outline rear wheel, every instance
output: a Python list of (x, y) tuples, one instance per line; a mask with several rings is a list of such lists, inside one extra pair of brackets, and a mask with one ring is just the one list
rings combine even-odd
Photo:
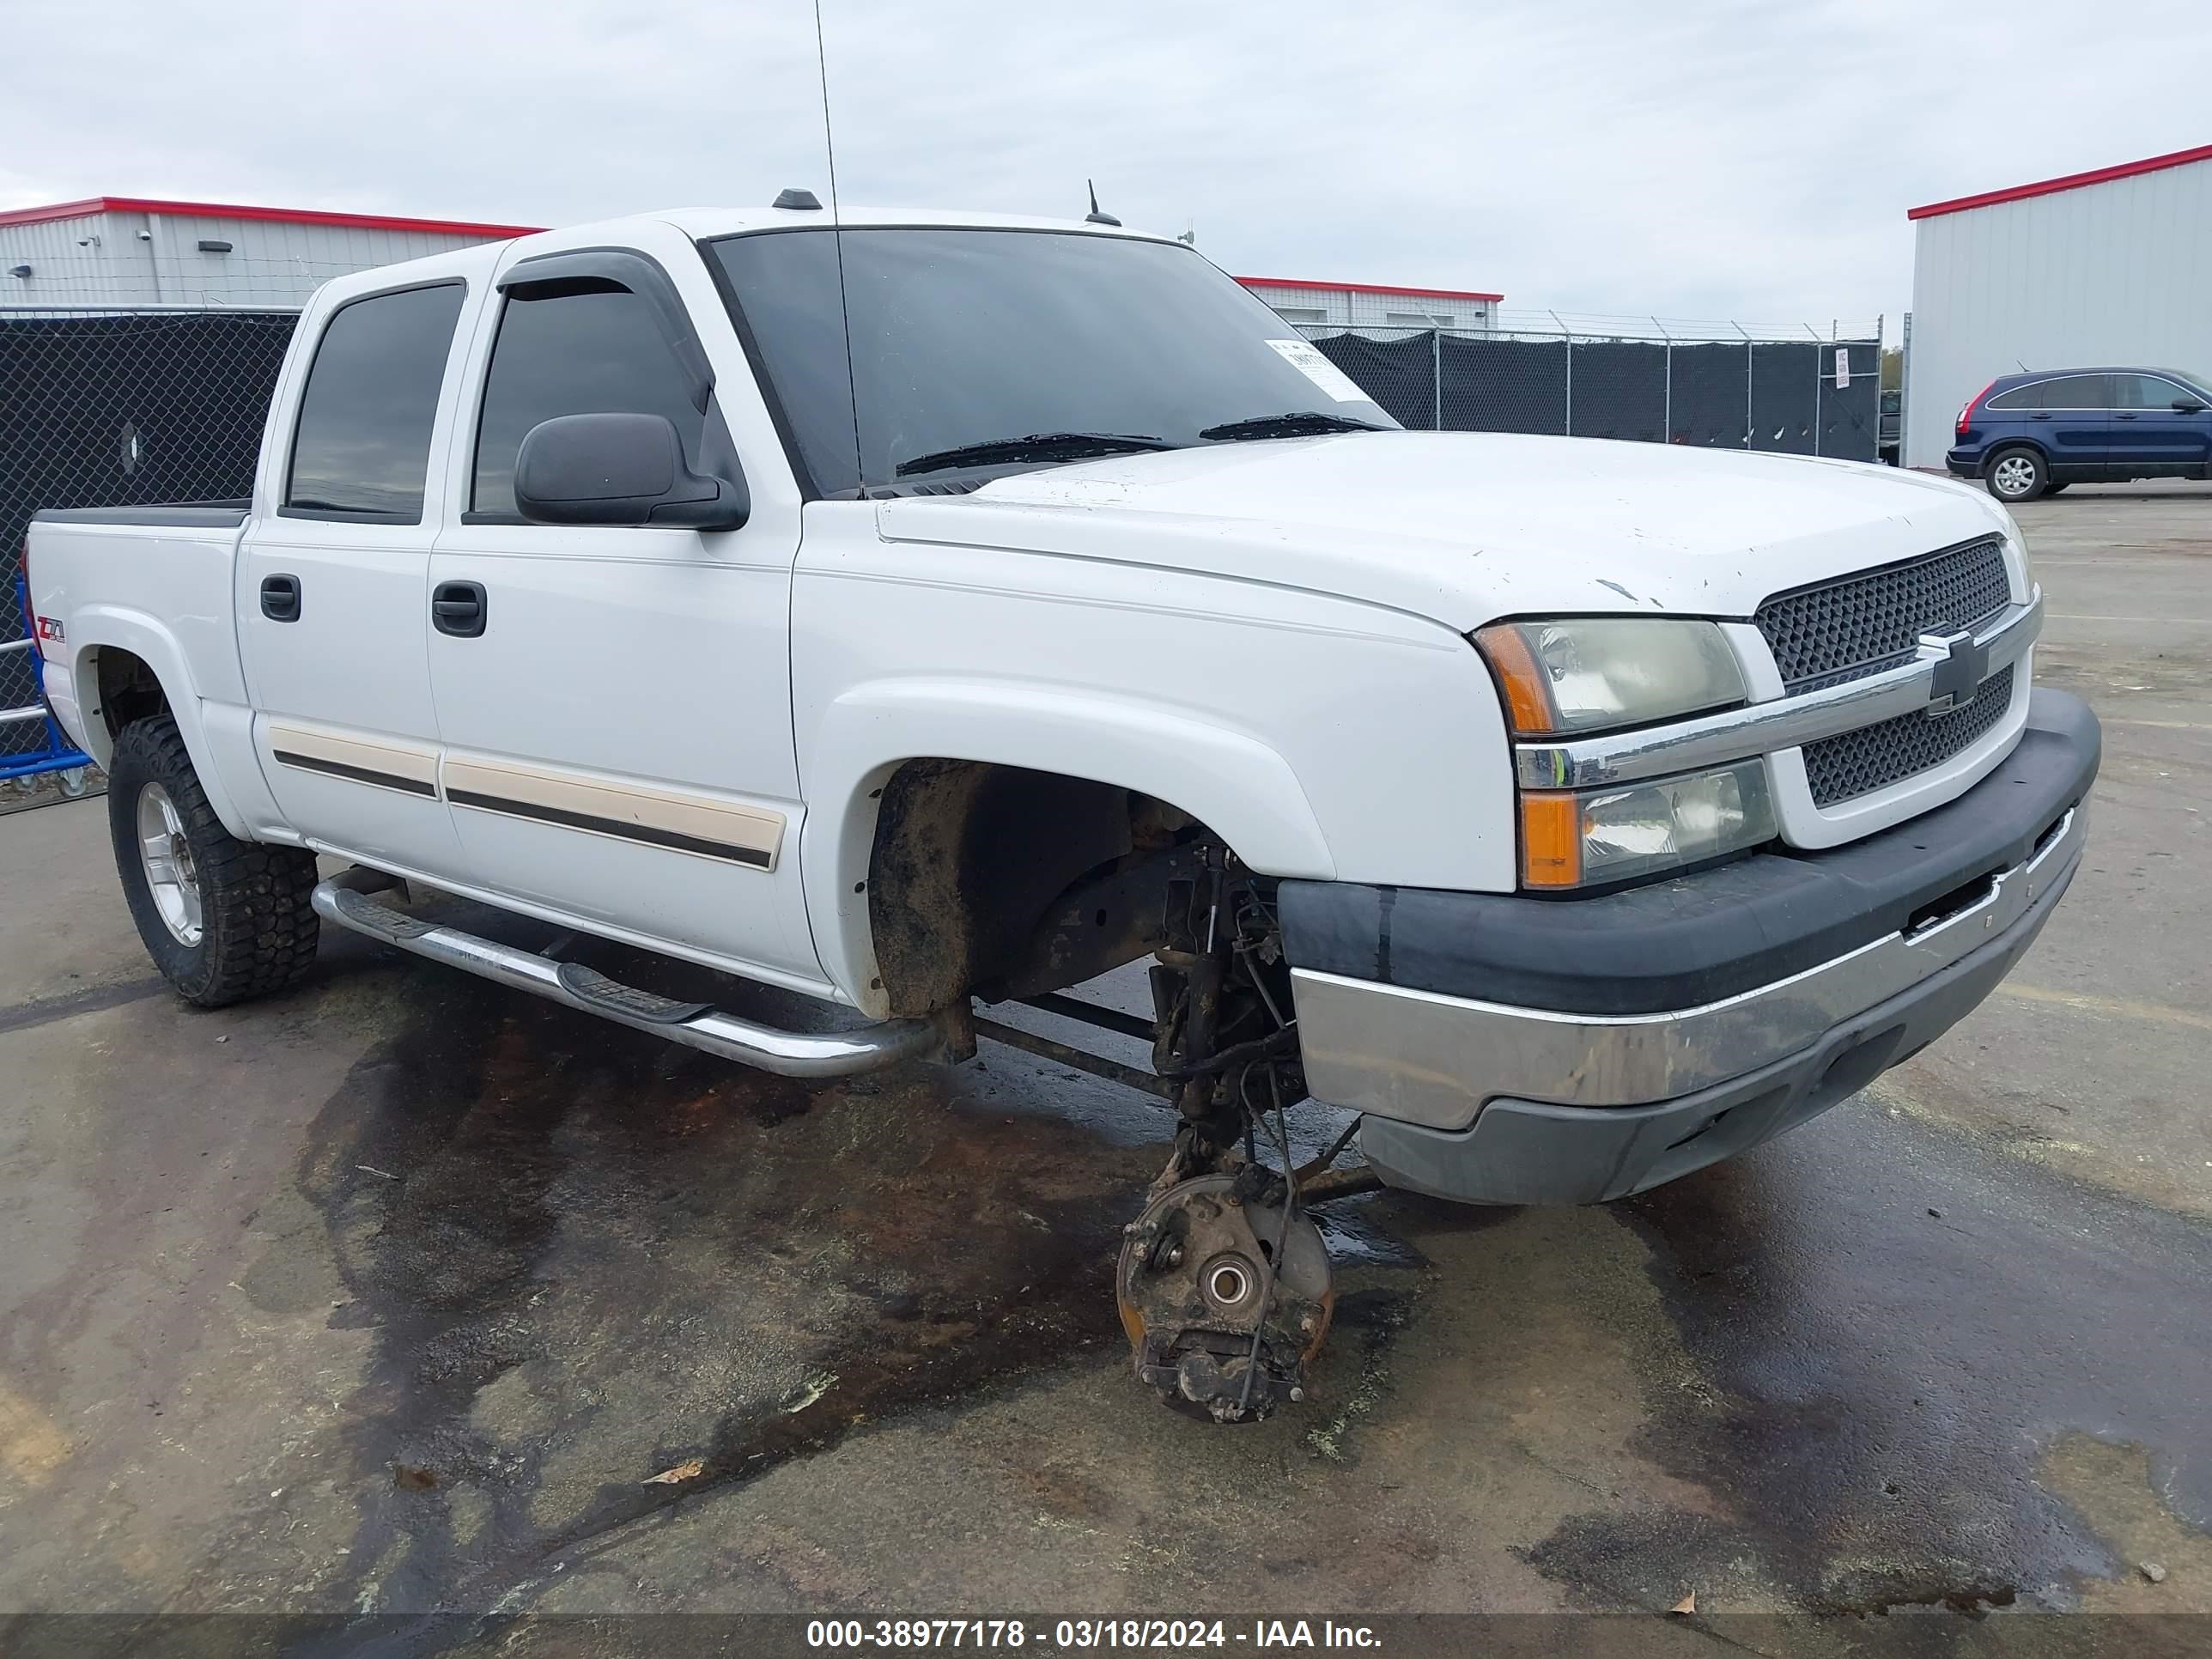
[(108, 811), (119, 878), (141, 938), (155, 964), (181, 997), (199, 1006), (214, 1007), (283, 990), (295, 984), (313, 960), (319, 925), (309, 899), (316, 878), (314, 856), (307, 851), (240, 841), (225, 830), (205, 797), (174, 721), (164, 715), (133, 722), (118, 736), (109, 769)]
[(2041, 456), (2032, 448), (2016, 447), (2001, 451), (1989, 462), (1985, 474), (1986, 487), (1991, 495), (2008, 504), (2029, 501), (2045, 493), (2049, 488), (2048, 469)]

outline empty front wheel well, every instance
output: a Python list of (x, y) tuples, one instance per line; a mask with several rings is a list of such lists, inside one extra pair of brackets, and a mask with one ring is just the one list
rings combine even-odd
[[(1035, 980), (1038, 937), (1059, 900), (1084, 878), (1134, 855), (1161, 851), (1202, 830), (1188, 814), (1141, 792), (1073, 776), (996, 763), (924, 757), (903, 763), (883, 787), (866, 887), (877, 973), (891, 1015), (931, 1014), (1015, 976)], [(1098, 939), (1068, 958), (1066, 983), (1074, 983), (1144, 952), (1112, 916), (1098, 921)]]

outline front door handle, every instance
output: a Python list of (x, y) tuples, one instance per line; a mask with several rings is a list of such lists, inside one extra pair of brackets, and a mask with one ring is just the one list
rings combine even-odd
[(471, 638), (480, 636), (485, 632), (487, 607), (485, 592), (481, 584), (464, 580), (439, 583), (434, 590), (432, 606), (434, 624), (440, 632), (456, 637)]
[(2132, 421), (2137, 418), (2136, 414), (2125, 412), (2115, 413), (2113, 419), (2119, 421)]
[(276, 574), (265, 576), (259, 586), (259, 600), (262, 615), (273, 621), (288, 623), (298, 621), (301, 613), (301, 587), (297, 576), (287, 574)]

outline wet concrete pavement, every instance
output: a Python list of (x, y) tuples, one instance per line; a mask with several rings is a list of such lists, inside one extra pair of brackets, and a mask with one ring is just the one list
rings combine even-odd
[[(2069, 493), (2022, 514), (2054, 602), (2045, 678), (2088, 688), (2108, 722), (2090, 866), (2003, 997), (1876, 1089), (1747, 1158), (1606, 1211), (1473, 1211), (1388, 1194), (1339, 1206), (1340, 1312), (1310, 1404), (1251, 1429), (1209, 1430), (1165, 1412), (1130, 1382), (1109, 1289), (1118, 1229), (1158, 1163), (1157, 1109), (1127, 1092), (988, 1044), (980, 1064), (814, 1088), (750, 1074), (344, 938), (330, 938), (311, 984), (280, 1003), (195, 1015), (154, 992), (112, 885), (100, 805), (60, 805), (0, 821), (0, 879), (9, 905), (0, 991), (0, 1609), (449, 1615), (362, 1628), (392, 1652), (470, 1644), (491, 1612), (1643, 1610), (1887, 1612), (1938, 1643), (1968, 1642), (1989, 1609), (2212, 1610), (2212, 1132), (2207, 1115), (2207, 659), (2212, 659), (2212, 491)], [(2099, 619), (2157, 613), (2164, 634)]]

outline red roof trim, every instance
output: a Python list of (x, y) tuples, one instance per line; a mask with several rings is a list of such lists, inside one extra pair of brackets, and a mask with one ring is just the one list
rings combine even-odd
[(1297, 289), (1389, 295), (1502, 302), (1503, 294), (1340, 282), (1324, 282), (1244, 276), (1236, 279), (1244, 286), (1255, 288)]
[(1941, 202), (1908, 210), (1907, 219), (1913, 221), (2067, 191), (2212, 160), (2212, 143), (2150, 158)]
[(340, 212), (99, 196), (78, 201), (0, 212), (0, 226), (39, 223), (113, 212), (137, 212), (171, 216), (193, 216), (304, 224), (322, 227), (476, 236), (489, 239), (504, 239), (534, 234), (542, 228)]
[(0, 226), (36, 223), (95, 215), (106, 210), (106, 198), (88, 198), (84, 200), (4, 211), (0, 211)]

